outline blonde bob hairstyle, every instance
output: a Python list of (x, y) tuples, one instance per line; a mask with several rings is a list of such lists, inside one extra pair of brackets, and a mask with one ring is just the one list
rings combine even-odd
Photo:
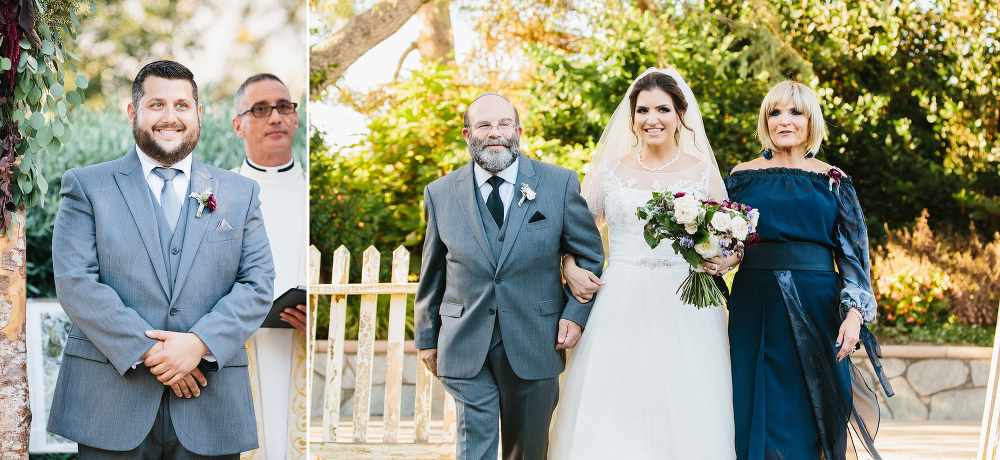
[(790, 101), (795, 108), (803, 113), (809, 121), (809, 132), (806, 142), (806, 152), (818, 153), (826, 133), (826, 127), (823, 119), (822, 110), (816, 95), (807, 85), (791, 80), (786, 80), (776, 85), (768, 92), (763, 101), (760, 110), (757, 128), (757, 136), (763, 148), (773, 151), (778, 151), (770, 136), (768, 126), (768, 119), (772, 111)]

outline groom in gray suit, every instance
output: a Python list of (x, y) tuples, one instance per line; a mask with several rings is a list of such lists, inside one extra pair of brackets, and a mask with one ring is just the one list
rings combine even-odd
[(573, 253), (581, 266), (599, 275), (604, 261), (600, 235), (580, 191), (577, 172), (529, 159), (519, 152), (519, 137), (522, 132), (517, 111), (503, 96), (486, 93), (475, 100), (466, 111), (463, 132), (472, 160), (470, 164), (429, 184), (424, 190), (426, 229), (420, 281), (415, 304), (415, 340), (422, 360), (457, 401), (457, 459), (496, 459), (501, 425), (504, 459), (545, 459), (550, 419), (558, 400), (558, 375), (564, 370), (565, 350), (575, 345), (589, 316), (591, 304), (581, 304), (563, 290), (560, 273), (560, 255)]
[[(53, 233), (53, 262), (58, 299), (73, 323), (68, 337), (51, 408), (48, 430), (80, 443), (80, 459), (237, 459), (240, 452), (258, 447), (245, 341), (260, 325), (271, 305), (274, 271), (259, 206), (257, 183), (234, 173), (202, 164), (191, 153), (199, 140), (201, 107), (192, 73), (177, 62), (159, 61), (144, 66), (134, 81), (128, 112), (136, 146), (120, 159), (66, 172), (62, 180), (61, 199)], [(188, 196), (193, 193), (213, 196), (205, 201)]]

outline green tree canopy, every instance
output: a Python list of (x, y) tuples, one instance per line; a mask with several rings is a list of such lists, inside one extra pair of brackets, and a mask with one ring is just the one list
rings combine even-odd
[[(313, 241), (328, 255), (342, 242), (357, 253), (370, 243), (386, 249), (402, 242), (417, 251), (423, 233), (420, 212), (424, 185), (469, 161), (460, 132), (461, 113), (477, 93), (503, 91), (521, 111), (524, 150), (535, 157), (581, 171), (614, 108), (631, 81), (646, 68), (675, 66), (691, 85), (705, 117), (706, 128), (722, 169), (760, 155), (755, 130), (760, 102), (771, 85), (788, 77), (803, 81), (817, 91), (830, 132), (819, 157), (854, 176), (873, 238), (881, 240), (885, 222), (890, 230), (911, 224), (927, 207), (933, 227), (964, 229), (971, 223), (990, 233), (1000, 229), (1000, 146), (997, 142), (998, 103), (996, 97), (1000, 75), (1000, 52), (995, 36), (1000, 21), (983, 0), (945, 1), (928, 8), (915, 1), (872, 3), (852, 0), (788, 2), (744, 1), (645, 3), (638, 6), (567, 3), (568, 11), (526, 0), (512, 7), (484, 6), (480, 29), (495, 49), (478, 52), (458, 66), (431, 65), (371, 92), (340, 91), (339, 100), (369, 117), (369, 133), (355, 146), (332, 152), (318, 142), (313, 144), (313, 219), (333, 219), (334, 225), (313, 225)], [(531, 4), (548, 16), (531, 30), (517, 11), (528, 11)], [(497, 65), (502, 54), (510, 61), (506, 67)]]

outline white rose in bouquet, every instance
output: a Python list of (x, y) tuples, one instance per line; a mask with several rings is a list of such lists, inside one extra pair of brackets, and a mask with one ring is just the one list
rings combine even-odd
[(695, 223), (688, 223), (683, 225), (685, 225), (685, 231), (689, 234), (695, 234), (698, 230), (698, 225)]
[(721, 209), (715, 213), (711, 221), (711, 225), (719, 232), (726, 232), (729, 230), (732, 219), (728, 212), (726, 212)]
[(685, 224), (696, 223), (701, 211), (698, 200), (689, 194), (673, 200), (675, 217), (676, 221), (681, 224)]
[(732, 220), (730, 224), (730, 229), (732, 234), (737, 240), (742, 241), (746, 239), (749, 230), (748, 223), (746, 220), (739, 216), (735, 216)]
[(719, 245), (719, 238), (714, 234), (710, 234), (708, 239), (704, 242), (695, 246), (695, 251), (705, 259), (709, 259), (721, 255), (722, 251)]
[(758, 225), (758, 221), (760, 213), (757, 209), (753, 209), (747, 214), (747, 218), (751, 220), (750, 221), (751, 226), (755, 227)]

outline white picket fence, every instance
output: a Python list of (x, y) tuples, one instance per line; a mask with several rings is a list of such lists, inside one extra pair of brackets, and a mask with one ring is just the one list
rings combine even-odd
[[(1000, 378), (998, 378), (998, 362), (1000, 362), (1000, 333), (995, 335), (989, 379), (988, 379), (984, 413), (981, 428), (977, 460), (1000, 460), (998, 449), (1000, 445), (1000, 407), (997, 403), (1000, 392)], [(997, 323), (1000, 324), (1000, 316)]]
[[(407, 294), (416, 294), (417, 284), (407, 282), (410, 254), (401, 245), (393, 252), (391, 282), (379, 283), (380, 254), (372, 245), (363, 252), (362, 279), (361, 284), (348, 284), (350, 252), (342, 246), (335, 251), (330, 284), (319, 284), (320, 251), (310, 246), (309, 262), (310, 304), (314, 314), (319, 295), (332, 295), (329, 329), (323, 416), (322, 443), (310, 443), (311, 457), (321, 459), (453, 459), (455, 455), (455, 404), (450, 395), (445, 394), (442, 442), (431, 442), (431, 410), (433, 375), (421, 363), (417, 365), (416, 393), (413, 426), (413, 442), (400, 442), (400, 415)], [(381, 441), (368, 440), (377, 299), (379, 295), (390, 295), (385, 401)], [(340, 419), (347, 297), (351, 295), (360, 295), (360, 315), (351, 442), (336, 442)]]

